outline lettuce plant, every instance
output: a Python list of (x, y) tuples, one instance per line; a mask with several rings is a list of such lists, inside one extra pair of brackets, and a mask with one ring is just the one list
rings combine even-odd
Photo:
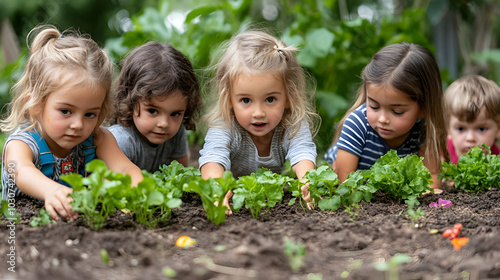
[[(439, 178), (451, 181), (454, 181), (455, 188), (470, 192), (477, 192), (484, 191), (490, 188), (498, 188), (500, 185), (500, 176), (497, 175), (500, 173), (500, 156), (491, 154), (491, 149), (483, 144), (482, 148), (480, 147), (475, 147), (470, 150), (464, 155), (459, 158), (457, 164), (455, 165), (451, 162), (443, 164)], [(487, 151), (485, 155), (485, 150)]]
[(283, 188), (286, 182), (294, 181), (289, 177), (280, 175), (264, 168), (259, 168), (256, 172), (246, 176), (239, 177), (237, 183), (237, 187), (234, 191), (233, 202), (233, 211), (238, 212), (245, 203), (245, 208), (250, 209), (251, 213), (254, 218), (259, 218), (262, 208), (267, 207), (267, 212), (278, 203), (282, 201), (284, 192)]
[(225, 194), (230, 190), (234, 189), (236, 185), (236, 181), (230, 171), (224, 171), (222, 178), (216, 178), (218, 179), (211, 178), (204, 180), (199, 177), (188, 182), (183, 187), (184, 191), (198, 193), (200, 196), (202, 201), (203, 207), (206, 212), (208, 219), (218, 225), (224, 222), (226, 217), (225, 211), (227, 210), (227, 206), (222, 204)]
[(131, 180), (130, 176), (114, 172), (108, 169), (103, 161), (96, 159), (87, 164), (86, 170), (92, 173), (87, 177), (83, 177), (79, 174), (75, 173), (61, 176), (62, 179), (67, 182), (73, 187), (73, 191), (70, 195), (73, 199), (72, 205), (74, 211), (80, 212), (86, 220), (90, 228), (96, 230), (102, 228), (107, 216), (116, 212), (116, 208), (121, 209), (125, 208), (126, 200), (126, 191), (131, 188)]
[(426, 190), (433, 191), (430, 187), (432, 180), (431, 173), (423, 164), (422, 158), (415, 155), (409, 155), (400, 159), (395, 150), (390, 150), (389, 152), (378, 159), (368, 172), (364, 173), (368, 180), (366, 184), (384, 192), (392, 196), (397, 199), (403, 199), (405, 200), (420, 197)]

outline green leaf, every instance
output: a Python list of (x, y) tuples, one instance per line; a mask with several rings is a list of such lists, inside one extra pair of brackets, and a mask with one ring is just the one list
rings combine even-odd
[(340, 198), (339, 196), (335, 196), (330, 198), (325, 198), (319, 201), (318, 205), (321, 210), (330, 210), (335, 211), (339, 208), (340, 204)]

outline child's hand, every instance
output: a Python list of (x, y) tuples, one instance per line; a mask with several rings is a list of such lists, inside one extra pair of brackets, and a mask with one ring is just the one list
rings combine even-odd
[(313, 202), (311, 200), (310, 196), (310, 192), (308, 191), (309, 185), (307, 182), (306, 184), (301, 187), (302, 195), (303, 198), (307, 205), (308, 209), (313, 209), (314, 207)]
[(78, 217), (77, 213), (72, 211), (72, 207), (70, 203), (74, 200), (68, 196), (72, 191), (72, 189), (61, 185), (54, 190), (45, 195), (45, 207), (48, 212), (54, 220), (58, 221), (60, 219), (59, 215), (63, 217), (68, 220), (73, 221)]
[(223, 205), (227, 207), (229, 209), (227, 210), (226, 210), (225, 214), (227, 215), (231, 215), (232, 213), (231, 209), (229, 205), (229, 200), (232, 196), (234, 194), (230, 191), (228, 191), (225, 196), (223, 200)]

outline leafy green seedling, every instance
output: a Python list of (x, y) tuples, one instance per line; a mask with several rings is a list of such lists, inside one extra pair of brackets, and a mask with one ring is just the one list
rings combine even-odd
[(100, 251), (101, 259), (106, 265), (111, 266), (113, 265), (113, 262), (109, 259), (109, 255), (107, 251), (108, 250), (102, 249)]
[(116, 208), (121, 209), (125, 209), (126, 197), (126, 193), (131, 187), (131, 180), (130, 176), (114, 172), (108, 169), (103, 161), (96, 159), (87, 164), (86, 168), (91, 174), (87, 177), (83, 177), (79, 174), (75, 173), (61, 176), (61, 179), (67, 182), (73, 187), (73, 191), (70, 195), (73, 199), (72, 205), (74, 211), (80, 212), (87, 222), (90, 228), (96, 230), (102, 228), (107, 216), (116, 212)]
[(56, 222), (53, 220), (52, 220), (50, 215), (46, 210), (46, 209), (41, 208), (38, 216), (33, 217), (32, 221), (30, 222), (30, 226), (35, 227), (41, 226), (42, 227)]
[(415, 205), (420, 205), (420, 203), (415, 199), (407, 199), (409, 200), (405, 200), (405, 202), (408, 206), (408, 209), (406, 213), (409, 215), (411, 222), (413, 226), (416, 226), (419, 219), (421, 217), (424, 215), (425, 215), (425, 211), (420, 208), (422, 207), (418, 207), (417, 210), (414, 210)]
[(386, 263), (377, 263), (375, 264), (375, 268), (380, 271), (386, 271), (388, 274), (388, 280), (398, 280), (399, 278), (399, 266), (400, 264), (409, 262), (411, 259), (410, 257), (404, 254), (396, 254)]
[(456, 165), (450, 162), (448, 163), (444, 162), (438, 178), (454, 182), (455, 188), (467, 191), (468, 192), (477, 192), (484, 191), (490, 188), (500, 188), (500, 176), (497, 175), (500, 173), (500, 155), (491, 155), (491, 149), (483, 144), (482, 147), (475, 147), (471, 149), (464, 155), (459, 158)]
[(291, 240), (287, 237), (286, 236), (283, 238), (284, 246), (284, 253), (287, 257), (289, 261), (290, 266), (293, 272), (297, 272), (303, 264), (303, 256), (304, 258), (306, 252), (305, 248), (303, 244), (299, 242), (296, 243)]
[(236, 181), (230, 171), (224, 171), (222, 178), (203, 180), (199, 177), (196, 179), (189, 182), (184, 185), (184, 191), (197, 193), (201, 196), (202, 203), (208, 219), (218, 225), (224, 222), (226, 217), (225, 211), (227, 210), (227, 206), (223, 205), (223, 200), (226, 193), (236, 187)]
[[(2, 217), (2, 213), (6, 220), (13, 221), (15, 220), (17, 224), (19, 222), (20, 218), (17, 212), (17, 210), (18, 209), (14, 208), (13, 202), (9, 207), (9, 201), (7, 200), (2, 200), (0, 203), (0, 218)], [(0, 219), (1, 222), (3, 220), (1, 219)]]
[(391, 195), (397, 199), (407, 199), (419, 197), (426, 191), (433, 191), (430, 187), (432, 180), (431, 173), (423, 164), (423, 158), (416, 155), (409, 155), (400, 159), (395, 150), (391, 150), (380, 158), (379, 158), (366, 174), (368, 179), (367, 184), (372, 186)]
[(254, 218), (259, 218), (263, 207), (267, 207), (267, 212), (278, 203), (282, 201), (284, 193), (283, 186), (288, 182), (294, 180), (289, 177), (278, 174), (264, 168), (259, 168), (256, 172), (251, 174), (251, 175), (239, 177), (237, 183), (237, 187), (234, 191), (233, 202), (233, 211), (238, 212), (244, 203), (246, 208), (250, 210)]

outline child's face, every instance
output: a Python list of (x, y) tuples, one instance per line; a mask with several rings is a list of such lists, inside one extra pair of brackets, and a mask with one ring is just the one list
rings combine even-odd
[(61, 158), (67, 156), (74, 147), (89, 137), (97, 125), (99, 116), (106, 94), (105, 90), (101, 88), (97, 89), (93, 89), (87, 86), (64, 86), (49, 95), (44, 105), (42, 113), (39, 117), (39, 121), (42, 129), (42, 135), (46, 141), (52, 153), (56, 156)]
[(274, 129), (281, 122), (285, 109), (288, 105), (285, 87), (281, 79), (271, 74), (263, 75), (247, 75), (243, 74), (234, 82), (231, 92), (231, 107), (233, 108), (236, 119), (241, 126), (250, 133), (253, 139), (256, 137), (272, 137)]
[(180, 91), (176, 91), (164, 98), (155, 97), (150, 100), (141, 101), (134, 110), (133, 120), (136, 127), (146, 141), (152, 144), (161, 144), (174, 136), (178, 131), (183, 121), (184, 115), (187, 108), (187, 101)]
[(458, 157), (466, 154), (473, 147), (482, 145), (483, 143), (490, 147), (495, 144), (496, 140), (500, 138), (500, 124), (494, 120), (486, 117), (485, 107), (482, 107), (477, 118), (472, 122), (460, 121), (457, 117), (452, 115), (450, 121), (448, 134), (451, 139)]
[(367, 118), (370, 125), (384, 140), (389, 147), (395, 149), (402, 145), (406, 139), (411, 129), (415, 124), (418, 118), (423, 118), (424, 114), (419, 105), (406, 94), (390, 86), (383, 86), (375, 84), (367, 84), (366, 88), (367, 96)]

